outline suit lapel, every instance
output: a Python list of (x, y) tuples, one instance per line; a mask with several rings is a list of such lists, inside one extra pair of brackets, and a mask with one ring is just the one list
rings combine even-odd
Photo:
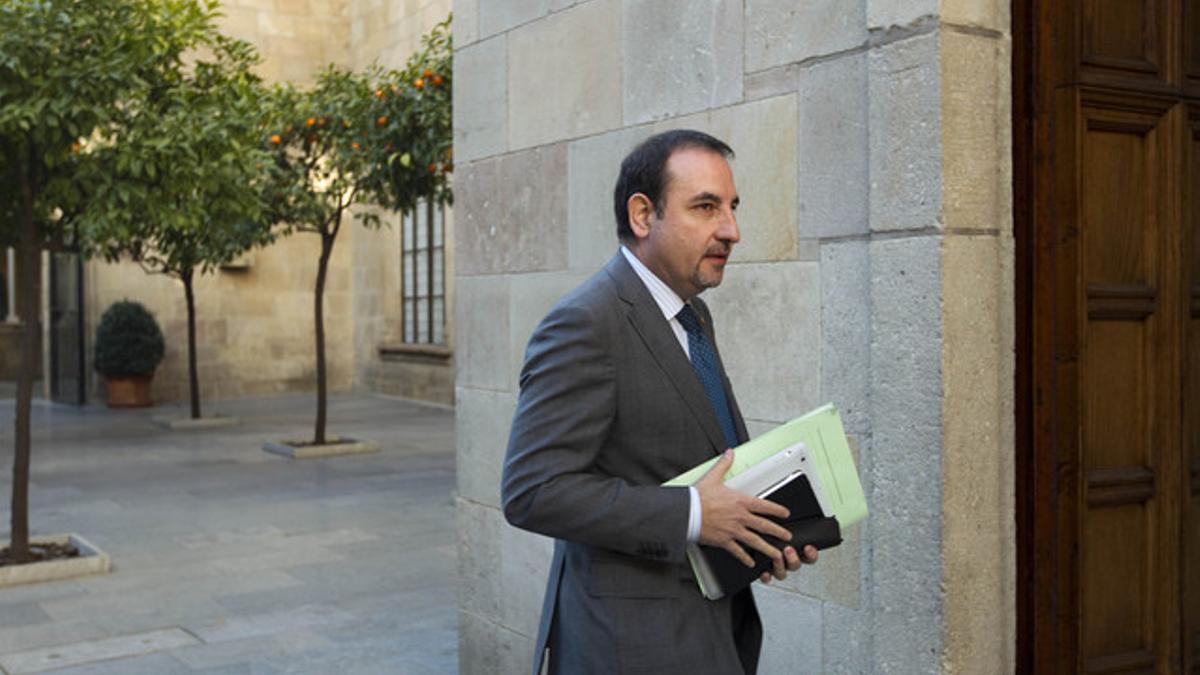
[(629, 306), (628, 319), (650, 352), (659, 364), (715, 448), (723, 450), (727, 444), (713, 408), (700, 382), (658, 305), (623, 255), (619, 251), (606, 267), (606, 271), (614, 281), (619, 295)]

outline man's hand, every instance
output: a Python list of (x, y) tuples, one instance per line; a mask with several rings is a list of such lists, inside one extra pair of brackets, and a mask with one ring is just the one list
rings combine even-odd
[(764, 572), (759, 579), (764, 583), (769, 583), (773, 575), (777, 579), (782, 580), (786, 578), (788, 571), (795, 571), (803, 564), (812, 564), (816, 562), (818, 557), (818, 550), (811, 545), (806, 545), (803, 557), (797, 555), (796, 549), (790, 545), (784, 548), (784, 566), (776, 561), (773, 572)]
[(752, 497), (726, 487), (722, 478), (733, 462), (733, 451), (727, 450), (713, 467), (695, 484), (701, 502), (701, 529), (699, 540), (701, 544), (725, 549), (748, 567), (754, 567), (753, 559), (742, 546), (747, 546), (770, 557), (777, 571), (783, 569), (785, 562), (783, 553), (763, 539), (763, 534), (788, 542), (792, 537), (788, 530), (764, 516), (787, 518), (790, 512), (778, 503)]

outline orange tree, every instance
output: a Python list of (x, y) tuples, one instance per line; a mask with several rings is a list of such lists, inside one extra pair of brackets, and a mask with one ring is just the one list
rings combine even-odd
[(378, 227), (382, 221), (375, 209), (351, 207), (375, 205), (398, 212), (413, 210), (419, 201), (450, 202), (451, 144), (451, 40), (448, 19), (423, 38), (422, 48), (411, 56), (403, 70), (371, 69), (361, 74), (331, 67), (319, 74), (313, 87), (301, 90), (287, 84), (277, 86), (270, 95), (261, 141), (274, 158), (269, 164), (269, 213), (285, 232), (306, 232), (318, 235), (321, 243), (314, 292), (317, 411), (312, 444), (326, 444), (327, 376), (323, 301), (330, 259), (339, 232), (350, 213), (366, 227)]
[(195, 280), (257, 245), (268, 243), (271, 233), (263, 210), (260, 173), (269, 156), (257, 143), (262, 87), (251, 69), (259, 60), (251, 44), (217, 35), (170, 81), (159, 87), (138, 115), (113, 128), (108, 142), (88, 142), (83, 150), (88, 170), (80, 174), (91, 198), (79, 221), (84, 243), (112, 262), (130, 256), (149, 273), (166, 275), (181, 281), (186, 309), (190, 416), (199, 420), (201, 413), (196, 341)]
[[(18, 563), (30, 560), (28, 509), (32, 389), (39, 349), (41, 251), (51, 246), (79, 246), (73, 217), (90, 202), (80, 188), (78, 171), (86, 160), (79, 153), (82, 140), (105, 136), (113, 125), (138, 113), (144, 103), (179, 70), (184, 53), (202, 43), (213, 31), (214, 2), (200, 0), (5, 0), (0, 3), (0, 185), (0, 215), (10, 216), (0, 222), (0, 240), (15, 241), (19, 260), (19, 313), (23, 321), (16, 415), (12, 497), (10, 558)], [(124, 182), (113, 189), (125, 190)]]

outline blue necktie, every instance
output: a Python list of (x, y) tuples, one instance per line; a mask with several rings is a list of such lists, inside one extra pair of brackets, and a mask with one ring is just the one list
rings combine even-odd
[(714, 349), (702, 328), (700, 320), (690, 305), (685, 304), (676, 316), (688, 335), (688, 344), (691, 363), (714, 410), (728, 447), (732, 448), (739, 444), (728, 402), (725, 393)]

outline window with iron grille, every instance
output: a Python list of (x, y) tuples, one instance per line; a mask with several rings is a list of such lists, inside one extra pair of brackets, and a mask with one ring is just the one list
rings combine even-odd
[(444, 237), (445, 207), (426, 202), (402, 216), (401, 248), (403, 301), (402, 310), (403, 342), (410, 344), (445, 345), (445, 287), (444, 272), (445, 246)]

